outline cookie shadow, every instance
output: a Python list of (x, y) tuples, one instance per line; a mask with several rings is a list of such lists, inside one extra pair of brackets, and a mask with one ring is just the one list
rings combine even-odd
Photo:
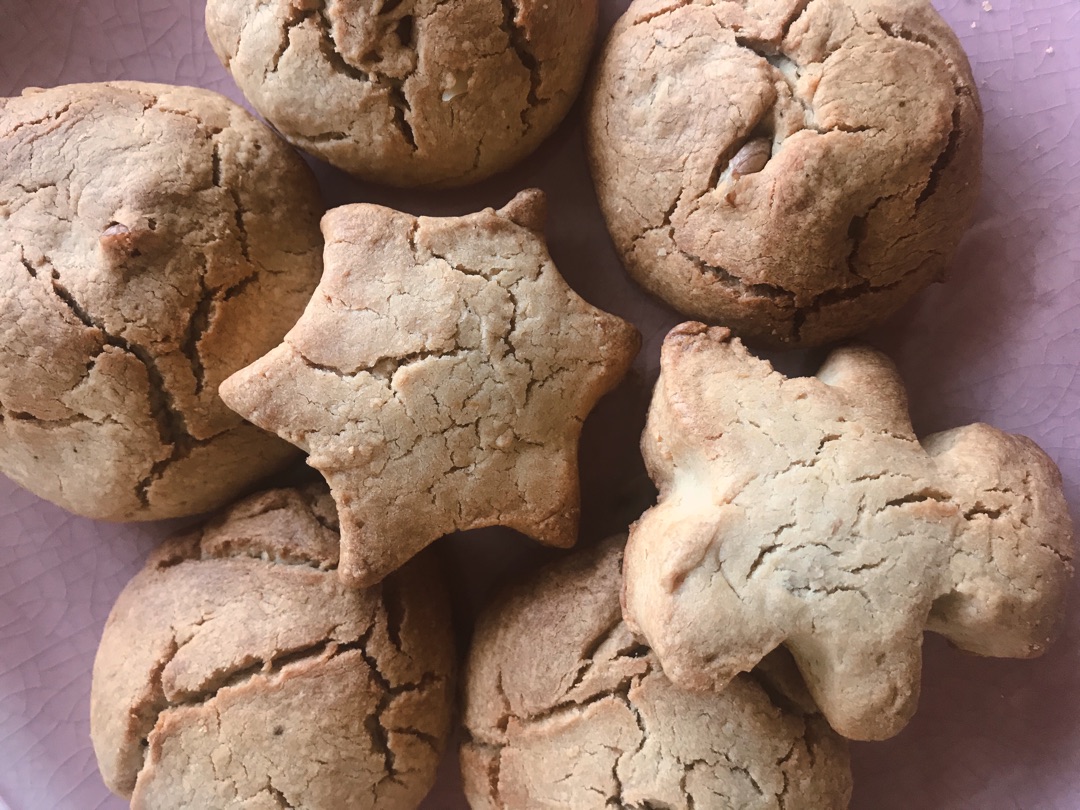
[(999, 363), (1019, 354), (1008, 347), (1022, 331), (1042, 302), (1037, 291), (1033, 263), (1047, 237), (1046, 211), (1033, 200), (1032, 191), (1043, 178), (1009, 146), (1017, 141), (1016, 135), (991, 128), (986, 133), (983, 185), (972, 223), (950, 263), (943, 281), (924, 290), (882, 326), (866, 334), (867, 340), (893, 357), (906, 380), (913, 422), (920, 435), (979, 418), (964, 406), (965, 392), (957, 390), (957, 381), (993, 374)]
[[(1068, 696), (1075, 693), (1078, 663), (1076, 631), (1070, 631), (1042, 659), (1026, 661), (981, 658), (951, 648), (945, 640), (928, 634), (924, 646), (923, 688), (918, 714), (900, 735), (882, 743), (853, 743), (852, 750), (855, 792), (851, 810), (907, 810), (912, 807), (926, 807), (938, 810), (1014, 810), (1019, 807), (1065, 807), (1054, 800), (1072, 795), (1080, 738), (1080, 712)], [(1039, 805), (1029, 803), (1038, 796)]]
[[(896, 360), (907, 383), (912, 420), (919, 436), (976, 421), (997, 422), (998, 427), (1025, 433), (1068, 458), (1059, 429), (1073, 419), (1052, 394), (1068, 399), (1073, 373), (1062, 383), (1052, 369), (1067, 323), (1044, 321), (1055, 310), (1050, 281), (1062, 268), (1067, 232), (1052, 214), (1059, 179), (1053, 162), (1016, 145), (1030, 144), (1031, 121), (1005, 117), (987, 124), (983, 188), (973, 222), (951, 263), (945, 282), (925, 291), (867, 339)], [(953, 649), (942, 638), (926, 635), (923, 692), (918, 713), (902, 734), (886, 743), (854, 743), (855, 795), (851, 810), (889, 810), (923, 806), (945, 810), (1075, 806), (1075, 776), (1080, 748), (1080, 707), (1070, 697), (1080, 686), (1080, 627), (1070, 613), (1062, 636), (1044, 657), (1033, 661), (984, 659)], [(1066, 489), (1076, 514), (1076, 472), (1065, 468)], [(1080, 594), (1075, 583), (1070, 598), (1074, 605)]]

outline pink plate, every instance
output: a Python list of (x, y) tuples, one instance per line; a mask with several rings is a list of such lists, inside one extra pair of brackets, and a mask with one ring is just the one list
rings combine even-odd
[[(1080, 517), (1080, 37), (1080, 5), (1074, 0), (991, 0), (937, 0), (971, 57), (986, 113), (984, 187), (975, 223), (963, 243), (947, 282), (924, 293), (871, 339), (896, 357), (907, 379), (916, 426), (922, 433), (979, 420), (1035, 438), (1061, 466), (1075, 520)], [(0, 479), (0, 810), (88, 810), (124, 807), (100, 781), (87, 733), (90, 670), (99, 634), (114, 598), (171, 525), (117, 526), (76, 518)], [(1076, 810), (1080, 803), (1080, 607), (1074, 600), (1062, 639), (1041, 659), (1026, 662), (981, 659), (952, 650), (938, 638), (928, 636), (921, 710), (909, 728), (891, 742), (853, 745), (857, 810), (928, 808)], [(612, 250), (596, 205), (583, 156), (578, 112), (523, 167), (459, 193), (403, 193), (359, 184), (324, 166), (317, 167), (328, 205), (375, 201), (416, 213), (464, 213), (505, 202), (520, 188), (537, 185), (550, 195), (550, 249), (566, 278), (587, 300), (634, 321), (646, 338), (634, 375), (588, 421), (582, 446), (583, 538), (588, 542), (625, 527), (641, 500), (637, 443), (663, 334), (679, 319), (628, 282)], [(203, 0), (3, 0), (0, 22), (0, 94), (70, 82), (135, 79), (204, 86), (242, 99), (209, 47), (202, 26)], [(506, 575), (552, 555), (510, 531), (490, 530), (442, 541), (454, 582), (463, 637), (477, 608)], [(425, 808), (464, 809), (454, 756), (449, 755)], [(602, 0), (605, 31), (627, 0)]]

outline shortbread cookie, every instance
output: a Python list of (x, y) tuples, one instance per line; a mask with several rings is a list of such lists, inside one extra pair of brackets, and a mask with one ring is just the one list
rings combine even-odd
[(554, 267), (543, 240), (544, 198), (539, 191), (526, 191), (503, 208), (455, 218), (418, 218), (375, 205), (351, 205), (332, 210), (323, 218), (326, 272), (305, 314), (277, 349), (222, 383), (221, 397), (243, 416), (310, 452), (308, 463), (324, 474), (332, 489), (342, 521), (341, 574), (361, 586), (376, 583), (438, 537), (453, 531), (495, 525), (509, 526), (549, 545), (570, 546), (576, 539), (579, 511), (577, 444), (583, 420), (600, 397), (620, 380), (638, 349), (639, 337), (633, 326), (586, 303), (572, 291)]
[(968, 62), (954, 34), (926, 0), (758, 0), (742, 3), (695, 0), (636, 0), (612, 31), (597, 70), (587, 127), (591, 163), (600, 203), (615, 242), (633, 278), (685, 315), (723, 323), (742, 336), (771, 344), (819, 344), (855, 333), (884, 319), (921, 288), (939, 279), (967, 224), (977, 196), (980, 169), (982, 114)]
[(308, 169), (293, 151), (237, 105), (214, 93), (199, 89), (125, 82), (65, 86), (0, 100), (0, 406), (0, 471), (40, 496), (84, 516), (113, 520), (152, 519), (200, 513), (225, 503), (296, 456), (292, 447), (244, 422), (218, 400), (218, 383), (275, 345), (300, 314), (321, 272), (318, 190)]
[(206, 14), (207, 33), (217, 53), (253, 106), (296, 146), (364, 179), (400, 186), (467, 184), (507, 168), (537, 147), (565, 116), (581, 85), (595, 36), (598, 0), (475, 0), (454, 3), (426, 0), (208, 0)]
[(846, 747), (813, 706), (789, 659), (778, 652), (752, 673), (740, 675), (721, 693), (687, 692), (673, 685), (663, 674), (654, 655), (633, 637), (620, 615), (619, 590), (623, 536), (554, 565), (492, 606), (479, 621), (466, 675), (464, 718), (467, 736), (460, 753), (465, 790), (473, 810), (604, 810), (608, 808), (738, 808), (742, 810), (835, 810), (846, 807), (852, 787)]
[(832, 728), (851, 738), (882, 739), (900, 732), (917, 706), (924, 628), (941, 634), (963, 649), (983, 655), (1025, 658), (1040, 654), (1055, 636), (1072, 570), (1072, 528), (1057, 467), (1031, 440), (976, 423), (918, 440), (909, 421), (903, 385), (889, 359), (866, 347), (835, 349), (815, 377), (788, 379), (748, 353), (725, 329), (687, 322), (668, 335), (641, 450), (660, 492), (659, 503), (634, 524), (625, 556), (626, 618), (646, 636), (670, 678), (684, 687), (719, 690), (781, 643), (789, 647)]
[(430, 789), (450, 725), (454, 655), (446, 594), (430, 563), (421, 559), (370, 591), (348, 588), (335, 574), (338, 538), (333, 501), (323, 487), (263, 492), (238, 504), (203, 527), (164, 544), (123, 591), (109, 617), (95, 662), (91, 700), (91, 736), (105, 783), (135, 808), (301, 809), (316, 810), (415, 808)]

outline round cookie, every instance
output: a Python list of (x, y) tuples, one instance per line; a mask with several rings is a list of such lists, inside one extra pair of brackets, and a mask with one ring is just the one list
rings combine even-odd
[(267, 491), (241, 502), (205, 526), (164, 544), (121, 594), (107, 622), (95, 662), (91, 700), (91, 735), (101, 772), (110, 790), (130, 799), (132, 808), (302, 808), (314, 810), (415, 808), (430, 789), (450, 725), (454, 657), (447, 596), (429, 561), (417, 560), (376, 588), (360, 590), (344, 586), (335, 573), (338, 536), (333, 502), (324, 488)]
[(290, 446), (246, 423), (223, 405), (216, 392), (220, 381), (275, 346), (301, 313), (321, 273), (320, 199), (311, 173), (297, 154), (245, 111), (220, 95), (201, 89), (123, 82), (64, 86), (0, 100), (0, 406), (0, 471), (35, 493), (76, 513), (99, 519), (140, 520), (195, 514), (221, 505), (297, 456)]
[(397, 186), (458, 186), (478, 181), (517, 162), (536, 148), (565, 116), (581, 85), (596, 31), (598, 0), (475, 0), (454, 3), (426, 0), (208, 0), (205, 25), (213, 47), (252, 105), (294, 145), (364, 179)]
[(683, 314), (726, 325), (745, 338), (773, 345), (813, 345), (851, 335), (883, 320), (925, 285), (940, 279), (970, 217), (977, 196), (981, 156), (982, 113), (968, 62), (955, 35), (925, 0), (754, 0), (744, 4), (637, 0), (614, 27), (601, 58), (591, 95), (587, 129), (591, 166), (601, 206), (616, 245), (632, 277)]
[(811, 703), (789, 660), (781, 653), (736, 680), (722, 693), (682, 691), (665, 678), (653, 653), (635, 639), (622, 619), (619, 598), (623, 536), (552, 566), (493, 605), (479, 621), (466, 673), (464, 721), (468, 735), (460, 754), (466, 795), (473, 810), (601, 809), (613, 807), (677, 807), (804, 810), (846, 807), (852, 791), (846, 744), (828, 726)]

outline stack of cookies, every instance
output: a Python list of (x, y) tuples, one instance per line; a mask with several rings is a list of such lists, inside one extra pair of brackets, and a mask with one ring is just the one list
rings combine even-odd
[[(455, 532), (501, 525), (560, 550), (578, 542), (581, 508), (577, 450), (585, 418), (628, 373), (642, 344), (635, 326), (586, 302), (561, 276), (545, 244), (546, 196), (527, 188), (496, 209), (436, 219), (360, 202), (323, 211), (312, 172), (290, 144), (366, 181), (419, 189), (465, 186), (525, 160), (563, 119), (585, 81), (598, 20), (598, 0), (207, 0), (206, 28), (216, 53), (269, 126), (207, 90), (130, 82), (62, 86), (0, 101), (0, 405), (0, 471), (40, 496), (88, 518), (126, 522), (216, 513), (160, 546), (114, 604), (94, 663), (90, 731), (105, 784), (137, 808), (418, 808), (450, 739), (459, 739), (464, 790), (472, 808), (846, 808), (853, 790), (846, 739), (881, 740), (899, 734), (917, 709), (925, 630), (981, 656), (1038, 656), (1056, 637), (1072, 572), (1072, 528), (1057, 466), (1034, 442), (979, 423), (919, 438), (896, 367), (882, 353), (854, 342), (831, 348), (814, 377), (787, 377), (747, 348), (821, 347), (877, 325), (946, 270), (979, 194), (982, 112), (962, 47), (926, 0), (635, 0), (614, 27), (588, 79), (584, 127), (593, 183), (616, 250), (634, 281), (688, 319), (666, 335), (640, 450), (658, 496), (639, 504), (627, 533), (594, 542), (505, 589), (477, 621), (463, 668), (456, 653), (448, 587), (435, 540)], [(317, 473), (265, 483), (303, 459)]]

